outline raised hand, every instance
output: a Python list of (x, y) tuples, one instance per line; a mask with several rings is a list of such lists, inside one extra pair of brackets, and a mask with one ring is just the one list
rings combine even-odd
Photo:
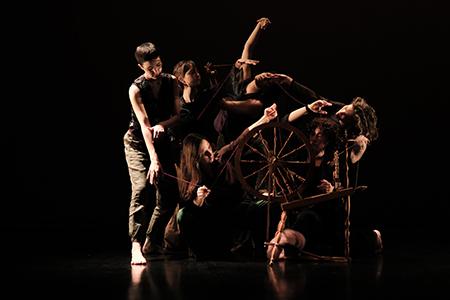
[(263, 30), (267, 28), (271, 23), (272, 22), (268, 19), (269, 18), (263, 17), (259, 19), (258, 18), (257, 22)]
[(206, 197), (210, 194), (211, 190), (209, 189), (204, 185), (197, 189), (197, 195), (193, 203), (199, 207), (200, 207), (204, 205)]
[(268, 121), (270, 121), (276, 118), (278, 114), (277, 113), (277, 107), (276, 102), (269, 107), (264, 110), (264, 117), (268, 119)]

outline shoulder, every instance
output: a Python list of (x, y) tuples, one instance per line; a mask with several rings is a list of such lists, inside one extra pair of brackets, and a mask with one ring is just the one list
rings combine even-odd
[(146, 80), (144, 75), (141, 75), (135, 79), (132, 84), (132, 85), (136, 85), (138, 86), (142, 84), (142, 83), (146, 81)]
[(129, 90), (129, 94), (131, 95), (135, 95), (139, 93), (140, 93), (140, 89), (138, 85), (134, 82), (130, 85)]
[(143, 89), (144, 88), (147, 81), (144, 75), (141, 75), (133, 81), (130, 87), (130, 93), (133, 89), (133, 91), (138, 91)]

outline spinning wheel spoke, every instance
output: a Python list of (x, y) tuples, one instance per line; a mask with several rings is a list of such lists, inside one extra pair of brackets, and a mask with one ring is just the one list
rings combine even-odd
[(259, 131), (258, 134), (260, 138), (260, 140), (264, 147), (266, 151), (266, 153), (270, 153), (270, 152), (267, 140), (262, 136), (261, 131)]
[(295, 178), (299, 179), (302, 183), (306, 181), (306, 178), (303, 177), (292, 171), (288, 169), (284, 169), (283, 167), (283, 171), (284, 170), (288, 173), (288, 177), (289, 175), (293, 181), (295, 181), (294, 178)]
[(268, 169), (264, 176), (260, 181), (260, 182), (256, 184), (256, 190), (259, 190), (267, 177), (268, 177), (269, 173), (269, 169)]
[(260, 155), (261, 157), (266, 158), (266, 156), (257, 149), (252, 146), (251, 145), (246, 143), (245, 146), (248, 146), (246, 147), (250, 148), (251, 151)]
[[(281, 157), (280, 156), (286, 146), (293, 135), (293, 132), (291, 132), (288, 137), (284, 144), (283, 144), (281, 149), (280, 150), (278, 154), (279, 158), (283, 158)], [(280, 141), (281, 143), (281, 139), (280, 137)]]
[(280, 176), (284, 184), (284, 185), (287, 189), (289, 193), (292, 193), (293, 191), (292, 187), (294, 182), (293, 181), (289, 182), (288, 183), (288, 179), (285, 177), (284, 176), (280, 170), (281, 169), (277, 167), (276, 170)]
[(305, 165), (310, 164), (310, 163), (306, 161), (302, 161), (292, 160), (294, 161), (286, 160), (279, 160), (280, 164), (285, 165), (292, 164), (296, 164)]
[(264, 169), (270, 166), (268, 165), (266, 165), (261, 168), (255, 171), (250, 174), (245, 176), (244, 178), (246, 179), (256, 174), (257, 174)]
[(284, 155), (278, 158), (281, 159), (288, 156), (293, 154), (294, 153), (303, 149), (306, 145), (307, 144), (302, 145), (296, 148)]

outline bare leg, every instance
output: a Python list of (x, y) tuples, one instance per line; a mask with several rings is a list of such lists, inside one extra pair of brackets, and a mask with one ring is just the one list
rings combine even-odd
[(146, 268), (146, 266), (144, 265), (132, 265), (131, 270), (131, 282), (133, 286), (136, 286), (140, 284), (142, 278), (142, 274)]
[(131, 257), (131, 265), (145, 265), (147, 262), (145, 258), (142, 253), (140, 243), (135, 241), (136, 242), (132, 242)]

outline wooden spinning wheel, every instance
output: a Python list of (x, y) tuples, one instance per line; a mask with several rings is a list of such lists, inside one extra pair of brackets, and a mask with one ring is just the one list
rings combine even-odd
[(235, 157), (235, 166), (238, 178), (245, 189), (254, 196), (262, 200), (277, 201), (282, 203), (301, 198), (301, 194), (305, 187), (312, 172), (312, 167), (311, 148), (308, 140), (304, 134), (297, 128), (287, 123), (275, 122), (271, 122), (259, 126), (251, 130), (238, 145)]
[[(340, 262), (350, 262), (349, 246), (350, 224), (350, 195), (359, 190), (365, 190), (365, 186), (349, 188), (348, 183), (348, 178), (346, 178), (346, 187), (337, 189), (333, 192), (326, 194), (321, 194), (305, 198), (302, 197), (302, 193), (311, 179), (313, 168), (312, 152), (309, 141), (301, 131), (288, 123), (271, 122), (260, 126), (249, 131), (237, 146), (235, 158), (235, 167), (238, 178), (244, 188), (251, 194), (260, 200), (277, 201), (281, 203), (282, 212), (275, 236), (275, 242), (269, 264), (271, 265), (275, 259), (274, 254), (284, 228), (287, 215), (287, 211), (293, 210), (338, 198), (343, 199), (345, 210), (345, 230), (344, 234), (345, 244), (345, 256), (323, 256), (303, 251), (301, 252), (316, 260), (326, 260)], [(347, 147), (344, 155), (348, 156)], [(267, 227), (267, 234), (270, 232)]]

